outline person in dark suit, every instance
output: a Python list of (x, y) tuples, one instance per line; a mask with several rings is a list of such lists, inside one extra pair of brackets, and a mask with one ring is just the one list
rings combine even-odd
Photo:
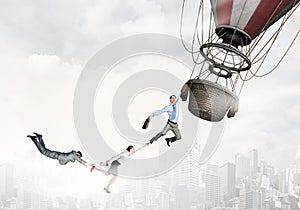
[(79, 151), (72, 150), (71, 152), (63, 153), (65, 152), (54, 151), (47, 149), (44, 142), (41, 134), (35, 133), (34, 134), (35, 136), (30, 135), (26, 136), (29, 137), (34, 143), (40, 152), (41, 154), (52, 159), (57, 159), (61, 165), (65, 165), (70, 162), (74, 162), (77, 161), (83, 165), (86, 166), (92, 166), (92, 165), (87, 163), (87, 162), (82, 159), (82, 153)]

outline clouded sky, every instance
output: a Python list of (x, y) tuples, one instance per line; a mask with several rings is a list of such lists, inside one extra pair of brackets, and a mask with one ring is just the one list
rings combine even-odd
[[(51, 139), (48, 145), (54, 149), (65, 150), (80, 148), (73, 124), (72, 102), (76, 83), (80, 73), (87, 61), (100, 49), (114, 40), (133, 34), (152, 32), (179, 36), (179, 26), (181, 1), (117, 0), (108, 1), (102, 0), (80, 1), (35, 1), (2, 0), (0, 10), (0, 63), (1, 67), (0, 88), (1, 97), (0, 122), (1, 129), (0, 156), (4, 161), (9, 159), (13, 154), (20, 154), (35, 151), (32, 145), (28, 143), (25, 137), (28, 133), (35, 131), (45, 133), (47, 139)], [(227, 121), (222, 141), (211, 161), (221, 164), (227, 161), (233, 161), (235, 153), (248, 151), (255, 148), (259, 149), (260, 157), (280, 168), (296, 162), (296, 155), (299, 159), (300, 113), (300, 74), (298, 61), (300, 53), (300, 38), (298, 38), (286, 58), (274, 73), (264, 78), (255, 79), (247, 83), (240, 97), (240, 109), (236, 117)], [(290, 20), (282, 34), (274, 54), (274, 60), (278, 58), (276, 51), (287, 45), (287, 40), (291, 40), (291, 35), (300, 29), (299, 9)], [(184, 33), (189, 34), (192, 28), (195, 10), (186, 16), (187, 23)], [(267, 67), (271, 67), (273, 61), (271, 58), (270, 63)]]

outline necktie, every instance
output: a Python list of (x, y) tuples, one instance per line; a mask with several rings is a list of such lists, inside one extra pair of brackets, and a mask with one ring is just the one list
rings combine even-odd
[(172, 105), (173, 107), (172, 114), (171, 115), (171, 119), (169, 120), (175, 120), (176, 116), (176, 104)]

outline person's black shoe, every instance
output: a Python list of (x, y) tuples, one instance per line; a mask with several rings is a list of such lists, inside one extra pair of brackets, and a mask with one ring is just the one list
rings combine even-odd
[(38, 137), (42, 137), (42, 135), (34, 132), (33, 134), (34, 134)]
[(32, 139), (30, 140), (36, 140), (38, 138), (35, 136), (28, 135), (26, 136)]
[(151, 144), (155, 141), (151, 139), (149, 142)]
[(170, 138), (165, 138), (165, 139), (167, 143), (168, 147), (170, 147)]
[(108, 193), (112, 193), (109, 191), (110, 190), (105, 187), (104, 190)]

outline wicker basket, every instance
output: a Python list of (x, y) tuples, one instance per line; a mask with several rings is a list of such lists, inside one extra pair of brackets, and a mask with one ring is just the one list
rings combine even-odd
[(198, 79), (190, 79), (183, 88), (182, 91), (183, 100), (187, 98), (187, 93), (186, 88), (188, 84), (190, 94), (188, 107), (190, 112), (194, 115), (202, 119), (215, 122), (220, 121), (224, 118), (226, 112), (228, 117), (233, 117), (238, 110), (238, 97), (232, 92), (224, 87), (220, 85), (206, 80)]

